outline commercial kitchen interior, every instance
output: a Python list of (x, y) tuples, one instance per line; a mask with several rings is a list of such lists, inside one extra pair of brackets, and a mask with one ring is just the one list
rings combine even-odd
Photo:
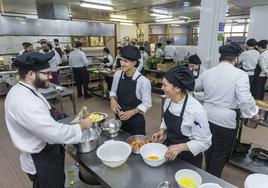
[[(116, 55), (116, 48), (128, 40), (135, 46), (147, 46), (149, 56), (154, 56), (157, 41), (165, 44), (166, 40), (171, 40), (177, 49), (176, 61), (182, 63), (186, 61), (188, 56), (197, 52), (206, 67), (214, 67), (218, 62), (218, 47), (223, 44), (229, 44), (233, 42), (243, 45), (247, 39), (254, 38), (258, 41), (264, 39), (268, 40), (268, 0), (262, 0), (125, 0), (83, 0), (79, 1), (71, 0), (0, 0), (0, 96), (1, 109), (0, 144), (0, 188), (27, 188), (32, 186), (26, 174), (20, 170), (19, 152), (12, 143), (5, 123), (4, 110), (5, 97), (9, 90), (17, 81), (16, 70), (12, 65), (12, 61), (22, 49), (22, 42), (29, 42), (33, 44), (34, 51), (41, 48), (40, 40), (45, 39), (53, 44), (53, 39), (57, 39), (64, 48), (73, 48), (75, 41), (80, 40), (83, 44), (83, 49), (92, 67), (97, 67), (103, 59), (102, 49), (108, 47), (114, 60)], [(89, 111), (107, 113), (110, 118), (114, 116), (107, 98), (107, 89), (104, 81), (99, 78), (96, 72), (90, 72), (90, 82), (89, 87), (95, 87), (92, 99), (77, 98), (75, 83), (68, 65), (68, 56), (60, 66), (59, 77), (60, 85), (73, 91), (73, 98), (69, 95), (61, 97), (52, 97), (51, 103), (59, 112), (71, 117), (84, 106), (88, 107)], [(152, 73), (147, 75), (152, 83), (152, 107), (146, 115), (146, 130), (148, 136), (159, 130), (161, 120), (161, 76)], [(244, 187), (244, 182), (247, 176), (255, 172), (267, 174), (268, 170), (268, 161), (254, 165), (267, 169), (263, 171), (245, 168), (248, 166), (228, 163), (225, 167), (221, 178), (226, 181), (240, 188)], [(244, 126), (242, 132), (240, 142), (245, 143), (250, 143), (252, 148), (256, 147), (268, 149), (268, 128), (264, 126), (259, 126), (255, 129)], [(65, 167), (69, 168), (75, 166), (75, 161), (66, 153)], [(80, 182), (76, 187), (97, 187)], [(55, 96), (55, 91), (50, 90), (44, 94), (49, 96), (51, 91)]]

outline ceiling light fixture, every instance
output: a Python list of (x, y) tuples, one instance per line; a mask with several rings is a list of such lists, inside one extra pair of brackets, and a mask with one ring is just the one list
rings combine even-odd
[(190, 2), (186, 1), (183, 3), (184, 8), (185, 7), (189, 7), (190, 6)]
[(91, 3), (92, 3), (96, 4), (94, 3), (106, 5), (111, 5), (109, 6), (113, 5), (112, 1), (110, 0), (101, 0), (101, 3), (100, 1), (98, 2), (95, 0), (83, 0), (83, 1)]
[(171, 24), (171, 26), (176, 27), (180, 27), (182, 25), (176, 24)]
[(130, 23), (134, 22), (132, 20), (128, 20), (118, 19), (112, 19), (114, 18), (110, 19), (110, 21), (121, 22)]
[(149, 15), (152, 16), (159, 18), (172, 18), (172, 16), (164, 14), (152, 13)]
[(156, 22), (162, 22), (173, 21), (175, 19), (172, 18), (168, 18), (170, 19), (160, 19), (154, 21)]
[(121, 21), (120, 25), (130, 25), (128, 26), (133, 25), (135, 24), (131, 23), (122, 23)]
[(150, 10), (154, 13), (156, 13), (168, 15), (168, 11), (166, 10), (160, 9), (156, 9), (154, 8)]
[(179, 19), (183, 19), (188, 20), (191, 18), (184, 16), (179, 16)]
[(117, 15), (111, 14), (110, 17), (112, 18), (123, 19), (127, 19), (127, 15)]
[(113, 10), (113, 7), (105, 5), (98, 4), (86, 3), (82, 3), (81, 1), (80, 6), (82, 7), (95, 9), (108, 10)]

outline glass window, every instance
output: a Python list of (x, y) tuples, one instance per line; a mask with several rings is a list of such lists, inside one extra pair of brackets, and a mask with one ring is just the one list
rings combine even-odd
[(235, 25), (233, 26), (232, 27), (232, 32), (244, 32), (244, 25)]
[(231, 25), (225, 25), (224, 30), (224, 32), (231, 32)]

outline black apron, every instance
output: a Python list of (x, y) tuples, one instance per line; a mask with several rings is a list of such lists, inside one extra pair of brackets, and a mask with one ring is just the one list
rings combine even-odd
[[(55, 144), (51, 145), (47, 143), (40, 153), (32, 154), (31, 155), (35, 166), (36, 172), (34, 175), (28, 174), (28, 176), (33, 183), (33, 188), (64, 188), (65, 179), (64, 166), (64, 159), (65, 157), (64, 146), (59, 144)], [(19, 83), (19, 84), (28, 89), (36, 96), (41, 100), (44, 102), (43, 99), (38, 96), (34, 91), (34, 90), (27, 86), (23, 84)]]
[[(140, 104), (143, 102), (137, 98), (136, 94), (137, 80), (140, 78), (141, 74), (134, 80), (133, 81), (131, 77), (126, 77), (128, 76), (124, 75), (124, 80), (122, 77), (123, 75), (123, 71), (122, 73), (118, 84), (117, 95), (117, 99), (122, 111), (126, 111), (134, 109)], [(122, 125), (121, 129), (133, 135), (142, 134), (140, 135), (145, 135), (145, 121), (144, 117), (141, 113), (137, 113), (129, 119), (125, 121), (122, 121)]]
[(60, 56), (62, 60), (62, 58), (63, 53), (60, 47), (55, 47), (55, 49)]
[(105, 66), (104, 67), (111, 69), (112, 69), (112, 66), (110, 66), (106, 65), (110, 62), (109, 61), (108, 57), (106, 57), (105, 56), (104, 61)]
[[(173, 115), (169, 110), (170, 105), (172, 101), (171, 100), (164, 114), (164, 120), (167, 127), (167, 137), (164, 143), (168, 146), (171, 145), (177, 144), (184, 143), (188, 142), (190, 140), (187, 136), (183, 135), (181, 131), (181, 127), (183, 120), (183, 116), (188, 99), (188, 95), (187, 93), (183, 104), (183, 106), (180, 115), (180, 116)], [(203, 157), (201, 153), (196, 156), (195, 156), (189, 151), (184, 151), (178, 155), (179, 158), (196, 166), (200, 168), (201, 168), (202, 162)]]
[(121, 68), (120, 58), (118, 57), (116, 60), (116, 68)]

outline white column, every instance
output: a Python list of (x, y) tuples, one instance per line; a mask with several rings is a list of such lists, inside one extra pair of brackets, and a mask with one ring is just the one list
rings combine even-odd
[(219, 56), (218, 49), (223, 43), (223, 39), (222, 41), (221, 37), (223, 34), (224, 25), (224, 21), (226, 10), (227, 4), (227, 0), (202, 0), (201, 2), (201, 6), (200, 21), (199, 26), (200, 28), (198, 42), (198, 54), (200, 57), (204, 66), (208, 68), (212, 67), (219, 63)]
[(250, 39), (250, 38), (254, 38), (258, 41), (264, 39), (268, 40), (268, 5), (264, 5), (266, 6), (262, 6), (252, 7), (250, 11), (250, 20), (248, 33), (247, 38)]

